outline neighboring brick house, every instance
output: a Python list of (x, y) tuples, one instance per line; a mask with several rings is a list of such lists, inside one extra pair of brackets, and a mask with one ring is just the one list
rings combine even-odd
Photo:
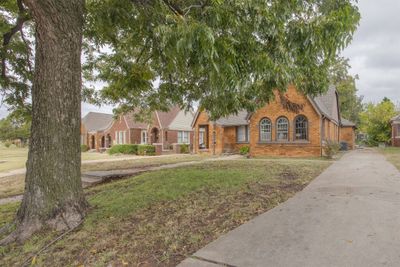
[[(191, 127), (191, 123), (193, 119), (193, 112), (186, 112), (174, 106), (170, 111), (166, 112), (158, 111), (153, 112), (150, 122), (141, 122), (135, 120), (134, 112), (119, 116), (118, 118), (113, 120), (105, 128), (98, 132), (95, 140), (99, 139), (101, 141), (96, 143), (95, 149), (99, 151), (104, 150), (113, 145), (118, 144), (158, 144), (164, 152), (171, 152), (175, 144), (186, 144), (191, 145), (193, 138), (193, 131)], [(105, 140), (104, 144), (101, 140)]]
[(353, 149), (355, 148), (356, 134), (356, 124), (346, 119), (342, 118), (341, 119), (340, 137), (340, 141), (342, 142), (346, 142), (348, 146), (348, 149)]
[(94, 149), (98, 150), (101, 147), (109, 147), (112, 141), (104, 135), (104, 131), (112, 124), (113, 120), (113, 115), (109, 114), (94, 112), (89, 112), (86, 116), (82, 118), (81, 125), (81, 145), (87, 145), (90, 149)]
[(242, 111), (237, 114), (222, 118), (215, 121), (210, 121), (207, 112), (196, 112), (192, 125), (195, 133), (194, 151), (198, 153), (220, 154), (222, 153), (237, 152), (239, 148), (245, 145), (250, 147), (250, 154), (254, 156), (263, 155), (302, 156), (319, 156), (323, 154), (323, 146), (327, 140), (339, 142), (340, 124), (340, 112), (338, 102), (338, 95), (334, 87), (330, 86), (328, 91), (324, 94), (313, 98), (305, 96), (296, 90), (294, 86), (290, 86), (285, 94), (285, 99), (302, 107), (299, 113), (292, 112), (283, 107), (279, 94), (275, 91), (275, 100), (253, 113)]
[(392, 146), (399, 147), (400, 147), (400, 115), (397, 116), (391, 119), (392, 133)]

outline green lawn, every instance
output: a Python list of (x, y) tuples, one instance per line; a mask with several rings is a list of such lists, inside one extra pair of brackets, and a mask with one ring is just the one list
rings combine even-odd
[[(38, 266), (174, 266), (186, 257), (208, 243), (252, 218), (285, 201), (303, 188), (314, 178), (332, 163), (328, 161), (277, 161), (244, 159), (240, 160), (206, 162), (190, 166), (147, 173), (131, 178), (102, 185), (86, 190), (91, 209), (83, 226), (60, 241), (35, 259)], [(0, 266), (20, 265), (28, 257), (55, 238), (55, 233), (44, 232), (35, 236), (22, 246), (15, 244), (0, 248)], [(0, 207), (0, 225), (10, 221), (17, 207), (13, 204)]]
[[(207, 156), (193, 155), (173, 155), (166, 157), (156, 157), (140, 158), (125, 160), (94, 163), (82, 163), (82, 172), (89, 171), (112, 170), (134, 168), (140, 168), (154, 166), (160, 166), (160, 165), (177, 163), (181, 162), (196, 161), (204, 160)], [(3, 198), (17, 195), (22, 194), (24, 189), (24, 185), (25, 175), (15, 175), (11, 176), (5, 177), (0, 177), (0, 198)]]
[[(27, 159), (28, 149), (26, 148), (20, 148), (13, 146), (9, 148), (3, 147), (5, 146), (0, 146), (0, 172), (4, 172), (16, 169), (24, 168)], [(118, 156), (112, 155), (112, 156), (105, 153), (100, 153), (86, 152), (82, 154), (82, 160), (87, 160), (110, 159), (114, 159), (120, 157), (130, 157), (126, 155), (123, 156), (119, 155)]]
[(3, 146), (0, 146), (0, 172), (3, 172), (16, 169), (24, 168), (27, 157), (27, 153), (29, 151), (25, 148), (19, 148), (13, 147), (7, 148)]
[(388, 160), (400, 170), (400, 148), (396, 147), (389, 147), (385, 148), (378, 148), (378, 151), (384, 155)]

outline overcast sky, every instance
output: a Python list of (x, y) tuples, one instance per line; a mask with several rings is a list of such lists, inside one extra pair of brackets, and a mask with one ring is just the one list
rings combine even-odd
[(398, 12), (400, 11), (400, 0), (359, 0), (359, 8), (362, 16), (360, 25), (354, 37), (352, 44), (343, 52), (343, 56), (350, 58), (351, 70), (352, 74), (358, 74), (360, 78), (356, 85), (359, 90), (359, 94), (364, 96), (365, 101), (379, 102), (385, 96), (391, 99), (397, 104), (400, 100), (400, 16)]
[[(355, 34), (352, 44), (341, 53), (350, 60), (352, 74), (358, 74), (360, 78), (357, 83), (359, 91), (359, 95), (364, 95), (364, 102), (379, 102), (385, 96), (390, 98), (397, 104), (400, 100), (400, 16), (398, 13), (400, 10), (400, 0), (359, 0), (359, 8), (362, 16), (359, 28)], [(106, 106), (100, 108), (86, 104), (82, 104), (82, 116), (86, 115), (90, 111), (112, 113), (112, 107)], [(6, 116), (6, 111), (5, 107), (0, 107), (0, 117)]]

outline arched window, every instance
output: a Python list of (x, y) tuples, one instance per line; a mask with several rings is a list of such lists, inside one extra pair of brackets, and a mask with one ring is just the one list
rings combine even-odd
[(260, 140), (261, 141), (271, 141), (271, 130), (272, 126), (271, 121), (267, 118), (263, 118), (260, 122), (259, 126)]
[(276, 132), (277, 135), (276, 136), (277, 141), (288, 141), (289, 124), (288, 119), (284, 117), (281, 117), (277, 119)]
[(295, 136), (294, 134), (295, 140), (307, 140), (308, 138), (308, 121), (306, 117), (302, 115), (298, 116), (297, 116), (295, 120)]

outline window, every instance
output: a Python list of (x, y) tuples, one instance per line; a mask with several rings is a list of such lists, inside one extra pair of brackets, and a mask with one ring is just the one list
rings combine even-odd
[(281, 117), (277, 119), (276, 131), (277, 135), (276, 137), (277, 141), (287, 141), (288, 139), (288, 132), (289, 126), (288, 119), (284, 117)]
[(298, 116), (297, 116), (295, 120), (295, 140), (307, 140), (308, 138), (308, 122), (306, 117), (302, 115)]
[(179, 131), (178, 134), (178, 143), (181, 144), (188, 144), (190, 143), (190, 139), (189, 134), (191, 134), (187, 131)]
[(148, 140), (147, 130), (142, 130), (141, 133), (141, 144), (147, 144)]
[(126, 132), (124, 131), (118, 131), (120, 132), (116, 132), (116, 143), (119, 144), (125, 144), (126, 140)]
[(259, 125), (260, 137), (260, 141), (271, 141), (271, 133), (272, 125), (270, 120), (266, 118), (265, 118), (261, 120)]
[(237, 142), (248, 142), (249, 138), (248, 139), (249, 134), (248, 131), (248, 126), (246, 125), (242, 126), (238, 126), (236, 129)]

